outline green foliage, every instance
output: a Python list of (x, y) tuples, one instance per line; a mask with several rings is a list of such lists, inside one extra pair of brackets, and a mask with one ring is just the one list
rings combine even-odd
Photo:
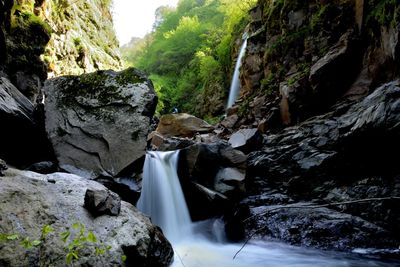
[[(12, 16), (11, 25), (11, 30), (21, 29), (24, 30), (30, 30), (39, 29), (43, 30), (46, 34), (50, 35), (52, 31), (51, 27), (39, 17), (34, 14), (30, 11), (22, 11), (16, 14), (19, 14), (17, 15)], [(19, 8), (17, 7), (13, 7), (17, 9)]]
[(159, 104), (156, 111), (161, 114), (169, 113), (173, 107), (178, 107), (179, 111), (193, 113), (198, 116), (212, 118), (222, 112), (223, 106), (215, 107), (209, 102), (210, 98), (218, 98), (221, 104), (228, 92), (232, 69), (231, 48), (236, 40), (240, 38), (248, 21), (247, 17), (248, 11), (256, 2), (255, 0), (181, 0), (175, 10), (171, 9), (161, 8), (156, 12), (157, 18), (155, 25), (155, 31), (141, 40), (134, 40), (135, 44), (122, 50), (123, 57), (128, 63), (149, 73), (159, 97)]
[(400, 22), (400, 4), (398, 0), (369, 0), (368, 3), (370, 10), (367, 16), (367, 23), (373, 23), (373, 20), (380, 25), (388, 25), (392, 24), (394, 26)]
[[(91, 231), (87, 231), (84, 224), (78, 222), (71, 225), (72, 231), (65, 231), (58, 234), (61, 240), (65, 245), (65, 260), (67, 264), (73, 266), (73, 263), (79, 260), (80, 254), (83, 250), (93, 246), (94, 250), (94, 254), (97, 256), (103, 256), (110, 251), (111, 247), (98, 240), (95, 234)], [(31, 239), (29, 236), (23, 237), (17, 234), (10, 234), (0, 233), (0, 243), (13, 242), (20, 240), (19, 245), (28, 251), (34, 248), (39, 248), (39, 265), (43, 267), (43, 255), (42, 251), (46, 243), (46, 239), (50, 233), (55, 232), (51, 225), (44, 225), (41, 230), (41, 234), (39, 239)], [(127, 256), (123, 255), (121, 261), (125, 261)]]

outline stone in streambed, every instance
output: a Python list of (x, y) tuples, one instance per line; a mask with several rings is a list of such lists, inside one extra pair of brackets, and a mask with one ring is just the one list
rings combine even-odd
[(163, 115), (160, 119), (159, 125), (156, 130), (158, 132), (164, 136), (169, 137), (173, 136), (178, 137), (193, 137), (197, 133), (205, 133), (209, 132), (213, 130), (212, 126), (206, 122), (196, 117), (189, 114), (183, 113), (178, 113), (176, 114), (171, 114)]
[(234, 133), (230, 138), (228, 142), (230, 143), (233, 148), (243, 151), (245, 153), (249, 153), (249, 152), (258, 148), (262, 145), (263, 139), (263, 138), (258, 129), (254, 128), (255, 129), (242, 129)]
[(245, 176), (244, 172), (242, 172), (235, 168), (222, 168), (217, 174), (214, 181), (214, 188), (216, 191), (229, 196), (237, 196), (245, 192), (244, 182), (245, 178)]

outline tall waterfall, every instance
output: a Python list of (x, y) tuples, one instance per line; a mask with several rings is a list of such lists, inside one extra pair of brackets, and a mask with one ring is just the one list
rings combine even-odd
[(241, 63), (242, 59), (245, 54), (246, 49), (247, 45), (247, 36), (245, 36), (244, 41), (240, 49), (240, 50), (235, 67), (234, 72), (231, 83), (228, 101), (227, 106), (227, 108), (230, 108), (235, 102), (239, 94), (240, 88), (240, 79), (239, 79)]
[(153, 223), (161, 227), (167, 238), (173, 243), (180, 241), (184, 237), (191, 235), (191, 221), (189, 213), (179, 180), (177, 173), (178, 151), (170, 152), (147, 152), (144, 166), (142, 192), (137, 204), (138, 209), (151, 217)]

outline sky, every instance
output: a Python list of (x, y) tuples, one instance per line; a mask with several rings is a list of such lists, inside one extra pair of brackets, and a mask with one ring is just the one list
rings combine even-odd
[(176, 6), (178, 0), (113, 0), (113, 7), (112, 11), (113, 15), (114, 25), (117, 35), (119, 41), (121, 46), (129, 42), (132, 37), (143, 37), (145, 34), (150, 32), (155, 19), (155, 11), (158, 7), (166, 5), (172, 6)]

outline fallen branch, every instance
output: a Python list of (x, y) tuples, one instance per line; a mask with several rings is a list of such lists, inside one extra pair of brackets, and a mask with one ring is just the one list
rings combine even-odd
[(263, 227), (262, 227), (253, 232), (245, 241), (241, 248), (237, 251), (233, 257), (233, 261), (235, 259), (238, 254), (242, 251), (247, 244), (252, 238), (254, 235), (262, 230), (263, 230), (267, 227), (265, 226)]
[(174, 249), (174, 254), (175, 252), (178, 257), (183, 267), (186, 267), (181, 257), (178, 252)]
[[(256, 217), (261, 216), (267, 215), (269, 213), (277, 210), (291, 208), (299, 209), (304, 208), (304, 209), (311, 208), (311, 209), (318, 208), (343, 205), (350, 204), (358, 203), (371, 202), (377, 201), (396, 200), (400, 200), (400, 197), (395, 196), (393, 197), (371, 198), (348, 201), (331, 203), (330, 203), (318, 205), (288, 205), (275, 207), (254, 215), (243, 220), (243, 222), (245, 222)], [(233, 258), (234, 260), (237, 256), (244, 248), (253, 237), (256, 234), (262, 230), (263, 230), (267, 227), (265, 226), (255, 230), (245, 241), (241, 248), (236, 252)]]

